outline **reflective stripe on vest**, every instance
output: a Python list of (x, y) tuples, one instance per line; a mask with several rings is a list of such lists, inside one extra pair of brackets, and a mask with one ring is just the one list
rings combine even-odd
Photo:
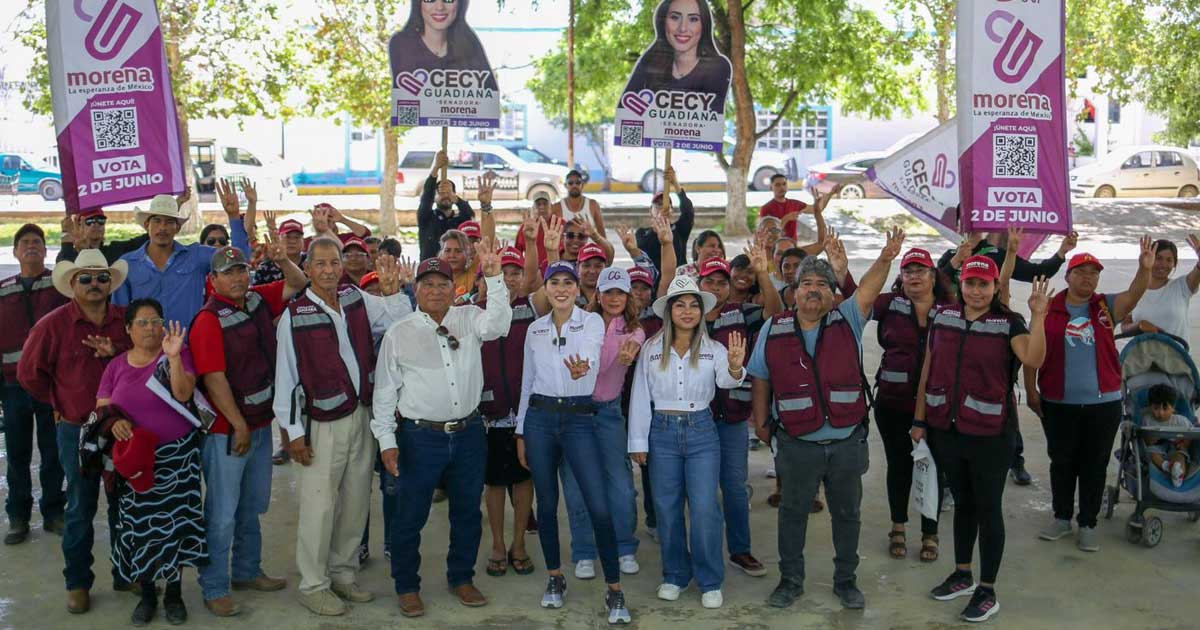
[(1003, 411), (1003, 405), (1001, 404), (983, 402), (967, 394), (963, 403), (963, 406), (976, 411), (982, 414), (995, 416), (1000, 415)]
[(302, 328), (316, 326), (332, 325), (332, 320), (327, 314), (321, 313), (316, 314), (296, 315), (292, 317), (292, 328)]
[(913, 311), (910, 303), (905, 299), (897, 297), (890, 302), (888, 306), (888, 310), (905, 315), (911, 315)]
[(777, 405), (780, 411), (801, 411), (813, 407), (813, 398), (796, 398), (794, 399), (784, 399), (778, 400)]
[(311, 404), (318, 409), (325, 411), (330, 411), (337, 408), (348, 400), (348, 396), (343, 392), (331, 398), (321, 399), (315, 399), (311, 401)]
[[(52, 277), (47, 276), (37, 279), (30, 287), (30, 292), (48, 289), (53, 287)], [(0, 297), (5, 297), (14, 294), (19, 293), (23, 291), (23, 285), (18, 281), (13, 284), (0, 288)]]
[(947, 396), (943, 394), (941, 395), (937, 395), (926, 393), (925, 398), (927, 406), (941, 406), (946, 404), (947, 400)]
[(17, 350), (17, 351), (6, 353), (4, 353), (0, 359), (4, 364), (12, 364), (17, 363), (20, 359), (22, 355), (23, 350)]
[(847, 391), (839, 391), (835, 390), (830, 392), (829, 397), (829, 403), (848, 404), (852, 404), (858, 401), (861, 396), (861, 390)]
[(481, 394), (481, 402), (494, 402), (495, 398), (493, 391), (489, 389), (484, 389)]
[(752, 402), (752, 392), (747, 390), (743, 386), (729, 391), (729, 396), (731, 399), (745, 402)]
[(243, 399), (243, 404), (248, 405), (257, 405), (262, 404), (274, 397), (274, 391), (273, 384), (260, 391), (246, 395)]
[(908, 383), (908, 374), (904, 372), (885, 370), (881, 370), (878, 378), (882, 381), (894, 383)]

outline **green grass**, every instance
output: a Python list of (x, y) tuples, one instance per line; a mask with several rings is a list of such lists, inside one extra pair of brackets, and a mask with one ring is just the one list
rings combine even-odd
[[(144, 228), (135, 224), (111, 224), (106, 225), (106, 241), (123, 240), (133, 238), (144, 233)], [(56, 246), (60, 243), (62, 234), (61, 227), (58, 223), (37, 223), (45, 232), (48, 246)], [(12, 246), (15, 233), (24, 223), (13, 222), (0, 225), (0, 246)], [(195, 242), (195, 236), (180, 237), (181, 242)]]

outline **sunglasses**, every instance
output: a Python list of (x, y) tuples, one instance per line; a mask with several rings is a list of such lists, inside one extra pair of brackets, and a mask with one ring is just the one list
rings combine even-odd
[(83, 219), (83, 224), (87, 226), (98, 225), (102, 226), (106, 224), (107, 220), (106, 216), (94, 216)]
[(160, 327), (164, 325), (165, 321), (163, 318), (156, 318), (146, 319), (141, 318), (133, 320), (132, 324), (139, 328), (156, 327)]
[(106, 272), (105, 272), (94, 275), (86, 273), (77, 274), (76, 279), (81, 285), (91, 285), (94, 279), (97, 284), (108, 284), (111, 280), (111, 275)]
[(587, 238), (587, 236), (585, 233), (577, 232), (569, 232), (564, 232), (564, 236), (566, 239), (577, 240), (583, 240)]
[(566, 180), (566, 185), (571, 186), (575, 186), (582, 185), (582, 180), (576, 179), (569, 179), (571, 180)]
[[(426, 4), (432, 4), (438, 1), (439, 0), (421, 0)], [(454, 4), (455, 0), (443, 0), (441, 1), (445, 4)]]
[(230, 239), (223, 237), (210, 237), (205, 240), (205, 244), (209, 246), (218, 247), (216, 246), (224, 247), (228, 245)]
[(459, 340), (453, 335), (449, 331), (445, 326), (439, 326), (436, 330), (436, 334), (447, 339), (447, 343), (451, 350), (456, 350), (459, 348), (460, 344)]

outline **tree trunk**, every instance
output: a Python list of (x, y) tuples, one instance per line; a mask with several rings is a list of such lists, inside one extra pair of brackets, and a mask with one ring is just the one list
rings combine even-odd
[(742, 0), (728, 0), (729, 48), (728, 53), (732, 68), (732, 88), (735, 106), (736, 145), (732, 160), (726, 169), (727, 181), (727, 201), (724, 231), (727, 236), (747, 235), (746, 179), (756, 140), (756, 120), (753, 98), (746, 73), (745, 56), (745, 27)]
[(397, 218), (395, 206), (396, 176), (398, 164), (398, 135), (395, 127), (387, 126), (384, 131), (384, 162), (380, 193), (379, 229), (382, 237), (394, 236), (397, 232)]
[(935, 76), (937, 96), (937, 119), (939, 123), (943, 123), (951, 118), (951, 102), (954, 97), (953, 91), (955, 79), (951, 56), (952, 39), (955, 25), (955, 8), (952, 3), (947, 9), (949, 15), (935, 16), (936, 24), (935, 44), (936, 48), (935, 63)]

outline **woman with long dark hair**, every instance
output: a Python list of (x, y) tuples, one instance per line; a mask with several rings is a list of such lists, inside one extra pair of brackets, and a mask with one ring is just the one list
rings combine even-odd
[(708, 110), (722, 114), (732, 72), (730, 62), (717, 49), (714, 41), (711, 11), (707, 0), (663, 0), (655, 10), (654, 19), (656, 39), (642, 55), (624, 91), (637, 93), (644, 89), (699, 92), (714, 94)]
[(492, 90), (498, 90), (497, 83), (480, 40), (466, 22), (469, 0), (412, 0), (409, 17), (403, 28), (392, 36), (389, 42), (389, 54), (393, 79), (402, 72), (420, 69), (452, 69), (487, 70), (489, 74), (483, 86)]

